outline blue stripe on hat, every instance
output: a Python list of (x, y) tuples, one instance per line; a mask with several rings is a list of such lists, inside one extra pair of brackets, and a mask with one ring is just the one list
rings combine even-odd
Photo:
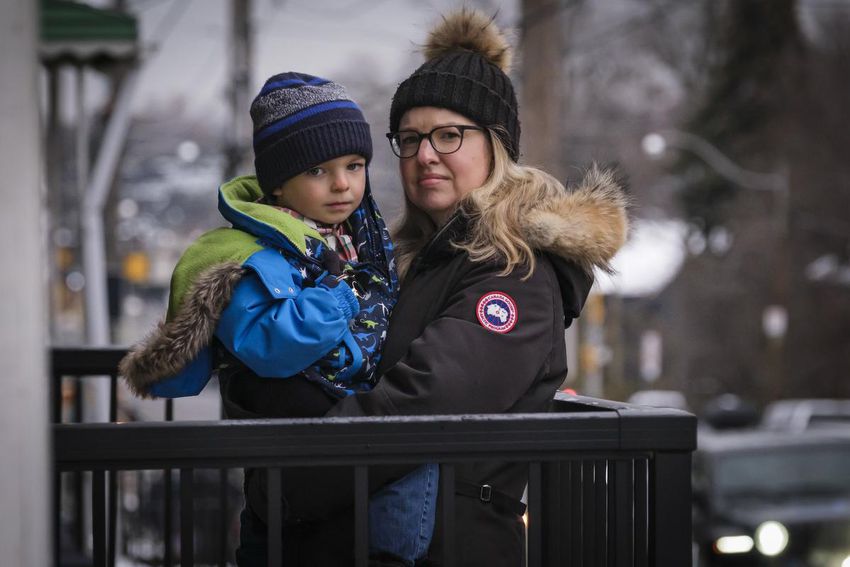
[(280, 121), (271, 124), (263, 130), (254, 134), (254, 143), (259, 142), (278, 131), (313, 115), (330, 110), (348, 108), (360, 110), (357, 104), (352, 101), (346, 101), (335, 101), (324, 103), (314, 106), (292, 115)]
[(275, 89), (288, 87), (296, 85), (302, 86), (303, 85), (319, 86), (330, 82), (330, 81), (319, 77), (315, 77), (309, 81), (305, 81), (300, 79), (289, 79), (267, 83), (262, 89), (258, 96), (262, 96)]

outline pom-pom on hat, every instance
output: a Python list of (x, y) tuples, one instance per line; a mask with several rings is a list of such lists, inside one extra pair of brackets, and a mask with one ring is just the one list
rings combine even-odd
[(250, 112), (253, 123), (253, 144), (257, 179), (264, 193), (268, 195), (289, 179), (324, 162), (344, 155), (355, 154), (363, 156), (369, 162), (372, 156), (372, 146), (369, 126), (357, 104), (352, 100), (343, 86), (330, 80), (295, 72), (285, 72), (269, 78), (251, 104)]
[(424, 50), (427, 61), (400, 84), (393, 98), (390, 115), (390, 129), (397, 132), (402, 115), (413, 107), (430, 106), (444, 108), (460, 113), (484, 127), (494, 127), (512, 159), (516, 161), (519, 155), (520, 126), (517, 101), (512, 83), (506, 73), (510, 70), (511, 49), (505, 37), (491, 19), (476, 11), (463, 9), (445, 17), (429, 34)]

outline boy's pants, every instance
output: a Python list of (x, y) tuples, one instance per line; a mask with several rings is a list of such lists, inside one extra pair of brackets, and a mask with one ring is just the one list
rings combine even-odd
[(369, 541), (370, 555), (376, 556), (385, 553), (403, 560), (405, 565), (413, 565), (414, 561), (425, 556), (432, 538), (435, 521), (436, 498), (438, 489), (439, 467), (435, 463), (421, 466), (397, 481), (384, 487), (369, 498)]
[[(430, 544), (434, 528), (439, 469), (437, 464), (425, 464), (400, 479), (380, 489), (369, 498), (369, 544), (370, 556), (393, 560), (400, 566), (413, 566), (416, 560), (424, 557)], [(284, 565), (306, 565), (319, 560), (337, 561), (346, 556), (350, 559), (353, 552), (352, 541), (347, 543), (346, 534), (352, 533), (353, 521), (351, 514), (342, 514), (337, 518), (319, 526), (309, 524), (285, 528), (283, 536)], [(240, 545), (236, 552), (237, 565), (244, 567), (267, 566), (267, 527), (259, 517), (247, 507), (241, 513)]]

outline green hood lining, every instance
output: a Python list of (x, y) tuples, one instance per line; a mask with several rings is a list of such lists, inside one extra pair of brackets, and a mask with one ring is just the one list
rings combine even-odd
[[(220, 189), (221, 198), (226, 206), (239, 214), (247, 216), (251, 220), (262, 224), (281, 234), (303, 254), (306, 250), (306, 237), (324, 240), (318, 232), (290, 215), (271, 206), (256, 202), (263, 194), (255, 175), (248, 175), (235, 178), (223, 184)], [(226, 212), (222, 211), (226, 218), (239, 228), (242, 219), (234, 219), (229, 217)]]

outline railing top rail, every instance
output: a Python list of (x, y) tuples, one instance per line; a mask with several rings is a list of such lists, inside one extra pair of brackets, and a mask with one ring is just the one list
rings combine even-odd
[(50, 348), (51, 366), (54, 375), (60, 375), (65, 374), (73, 376), (84, 375), (90, 375), (113, 374), (117, 373), (118, 364), (129, 349), (123, 346), (109, 346), (107, 347), (54, 347)]
[[(555, 397), (555, 412), (543, 414), (508, 414), (341, 419), (318, 419), (198, 422), (54, 425), (55, 458), (58, 469), (84, 468), (83, 463), (109, 468), (145, 468), (152, 463), (184, 463), (188, 466), (227, 466), (231, 461), (238, 466), (284, 464), (346, 464), (434, 460), (471, 460), (509, 457), (513, 460), (545, 460), (571, 453), (693, 451), (696, 443), (696, 418), (678, 410), (639, 407), (620, 402), (560, 394)], [(118, 362), (127, 351), (126, 347), (53, 347), (50, 352), (55, 375), (116, 375)]]
[(501, 459), (519, 461), (561, 459), (571, 453), (615, 455), (622, 452), (691, 451), (695, 446), (695, 419), (689, 414), (672, 410), (648, 410), (628, 410), (625, 415), (615, 412), (477, 415), (379, 418), (212, 421), (198, 422), (53, 425), (55, 463), (60, 470), (103, 468), (139, 469), (156, 468), (166, 461), (173, 467), (292, 465), (374, 464), (390, 462), (467, 461)]

